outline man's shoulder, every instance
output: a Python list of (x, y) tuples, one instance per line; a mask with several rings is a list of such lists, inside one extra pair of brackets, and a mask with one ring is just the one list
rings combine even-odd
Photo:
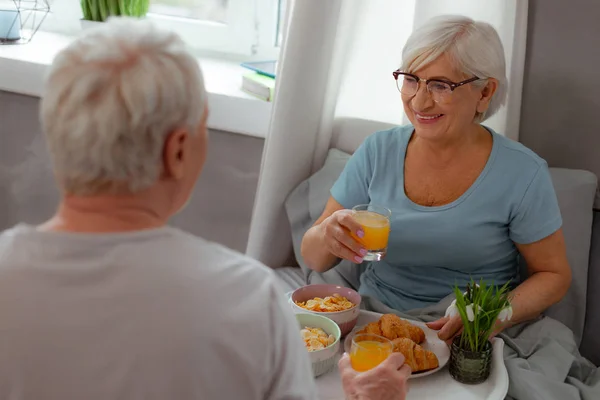
[(241, 288), (241, 293), (261, 286), (276, 285), (275, 275), (271, 268), (248, 256), (218, 243), (212, 242), (189, 233), (173, 228), (173, 239), (167, 249), (174, 254), (173, 260), (180, 266), (174, 269), (180, 269), (187, 275), (195, 276), (201, 279), (203, 286), (207, 285), (206, 280), (212, 281), (219, 286), (223, 285)]
[(258, 261), (238, 251), (234, 250), (219, 243), (213, 242), (192, 234), (175, 228), (171, 228), (174, 234), (174, 239), (173, 244), (178, 247), (180, 251), (191, 256), (202, 256), (197, 261), (204, 261), (211, 266), (220, 269), (224, 268), (245, 267), (263, 274), (269, 274), (272, 270)]
[[(30, 261), (39, 262), (36, 258), (25, 255), (35, 248), (40, 257), (58, 256), (57, 262), (66, 264), (82, 262), (64, 255), (70, 254), (74, 249), (96, 263), (110, 263), (116, 260), (127, 269), (133, 271), (143, 270), (145, 274), (155, 274), (165, 280), (189, 279), (205, 287), (207, 281), (216, 280), (235, 283), (241, 281), (268, 281), (273, 279), (271, 270), (256, 260), (220, 244), (212, 242), (174, 227), (168, 227), (155, 230), (99, 236), (39, 232), (27, 225), (19, 225), (0, 233), (0, 269), (28, 267)], [(57, 253), (54, 249), (64, 249)]]

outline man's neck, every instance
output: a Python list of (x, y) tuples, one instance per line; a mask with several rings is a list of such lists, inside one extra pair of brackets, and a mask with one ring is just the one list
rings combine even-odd
[(65, 196), (62, 200), (56, 213), (50, 220), (39, 226), (37, 230), (48, 231), (77, 232), (98, 233), (123, 232), (154, 229), (166, 225), (168, 217), (165, 217), (156, 205), (140, 196), (130, 195), (123, 196), (87, 196), (83, 197), (73, 196)]

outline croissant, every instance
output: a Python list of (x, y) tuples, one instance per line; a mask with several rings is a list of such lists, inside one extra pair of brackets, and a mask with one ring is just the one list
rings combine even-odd
[(422, 372), (437, 368), (439, 365), (439, 361), (436, 355), (432, 352), (426, 349), (407, 338), (398, 338), (391, 341), (394, 345), (394, 352), (399, 352), (403, 354), (405, 358), (405, 363), (411, 368), (413, 373), (418, 372)]
[(376, 322), (371, 323), (367, 325), (362, 329), (357, 332), (358, 334), (367, 333), (379, 335), (391, 340), (398, 338), (408, 338), (417, 343), (422, 343), (425, 339), (425, 333), (421, 328), (411, 324), (407, 321), (402, 319), (396, 315), (392, 314), (385, 314)]
[(402, 319), (396, 315), (392, 314), (385, 314), (380, 319), (380, 326), (383, 336), (391, 340), (399, 338), (408, 338), (417, 343), (422, 343), (425, 339), (425, 333), (421, 328), (411, 324), (407, 321)]

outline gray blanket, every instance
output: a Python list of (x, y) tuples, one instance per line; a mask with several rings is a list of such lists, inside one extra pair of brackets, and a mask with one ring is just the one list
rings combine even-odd
[[(505, 341), (504, 358), (509, 377), (509, 389), (506, 399), (511, 400), (600, 400), (600, 369), (580, 355), (573, 334), (570, 329), (558, 321), (548, 317), (541, 317), (535, 320), (517, 325), (498, 335)], [(443, 316), (447, 307), (453, 299), (453, 294), (434, 306), (405, 312), (399, 312), (388, 307), (375, 299), (363, 296), (361, 308), (380, 313), (393, 313), (405, 318), (413, 318), (427, 323)], [(337, 283), (352, 287), (356, 277), (345, 274), (334, 276), (333, 270), (330, 274), (307, 274), (307, 280), (311, 283)]]

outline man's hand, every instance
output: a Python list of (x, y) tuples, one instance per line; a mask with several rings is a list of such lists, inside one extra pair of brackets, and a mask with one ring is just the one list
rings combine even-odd
[(344, 390), (347, 400), (405, 400), (408, 389), (407, 379), (411, 374), (411, 370), (409, 366), (404, 364), (404, 356), (400, 353), (395, 353), (391, 354), (386, 360), (373, 369), (365, 372), (358, 372), (353, 369), (348, 354), (344, 354), (338, 364)]

